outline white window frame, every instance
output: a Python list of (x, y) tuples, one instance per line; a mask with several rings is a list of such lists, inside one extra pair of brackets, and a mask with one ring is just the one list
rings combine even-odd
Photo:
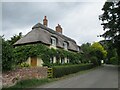
[(65, 59), (63, 58), (61, 58), (61, 64), (64, 64), (65, 63)]
[(56, 46), (57, 42), (56, 38), (52, 37), (51, 38), (51, 45)]
[(50, 60), (51, 65), (54, 61), (54, 57), (51, 57)]
[(67, 63), (70, 63), (70, 61), (67, 57)]
[(63, 46), (65, 50), (66, 49), (67, 51), (68, 47), (68, 43), (67, 42), (63, 42)]
[(78, 51), (80, 51), (80, 48), (78, 46)]

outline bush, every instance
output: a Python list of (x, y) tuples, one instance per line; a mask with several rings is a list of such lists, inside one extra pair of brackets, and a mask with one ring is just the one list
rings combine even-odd
[(30, 65), (24, 62), (20, 64), (20, 67), (30, 67)]
[(53, 69), (53, 77), (55, 78), (62, 77), (62, 76), (70, 74), (75, 73), (80, 71), (89, 69), (93, 67), (93, 64), (80, 64), (78, 65), (73, 65), (59, 66), (54, 66)]
[(91, 62), (92, 63), (96, 66), (98, 66), (99, 65), (97, 57), (93, 56), (90, 58)]
[(3, 38), (2, 40), (2, 70), (3, 72), (8, 71), (14, 68), (13, 67), (13, 66), (15, 62), (13, 56), (13, 50), (12, 52), (13, 49), (12, 44), (11, 46), (9, 42), (4, 40)]
[(118, 58), (117, 57), (113, 57), (111, 58), (110, 59), (110, 64), (117, 65), (118, 65)]

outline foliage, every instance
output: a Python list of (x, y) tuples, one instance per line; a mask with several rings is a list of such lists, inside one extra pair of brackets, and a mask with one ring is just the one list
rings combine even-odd
[(67, 57), (69, 58), (71, 63), (78, 63), (80, 59), (79, 53), (76, 53), (68, 51), (61, 49), (55, 49), (51, 48), (51, 49), (46, 46), (42, 44), (32, 44), (30, 45), (25, 45), (19, 46), (14, 49), (14, 54), (16, 58), (15, 59), (17, 60), (15, 60), (17, 64), (21, 63), (26, 61), (28, 57), (34, 56), (38, 56), (43, 60), (44, 64), (45, 65), (49, 66), (51, 65), (50, 62), (50, 58), (53, 57), (57, 57), (57, 59), (60, 59), (60, 57), (64, 57), (63, 58)]
[[(83, 63), (87, 63), (91, 62), (95, 64), (96, 65), (100, 64), (99, 65), (101, 64), (101, 60), (105, 59), (105, 58), (107, 54), (107, 52), (100, 43), (96, 42), (95, 42), (91, 45), (90, 43), (82, 44), (81, 48), (83, 52), (82, 56), (81, 54), (81, 59)], [(93, 59), (93, 60), (92, 61), (92, 59)]]
[(14, 35), (13, 38), (12, 36), (10, 40), (8, 40), (12, 46), (16, 41), (17, 41), (22, 38), (22, 33), (20, 31), (19, 35)]
[(82, 60), (81, 58), (82, 62), (83, 63), (89, 62), (90, 59), (88, 58), (92, 55), (90, 55), (91, 49), (91, 44), (89, 43), (85, 43), (87, 44), (83, 44), (82, 43), (81, 48), (83, 52), (83, 54), (81, 56)]
[(19, 65), (21, 67), (29, 67), (30, 65), (24, 62)]
[(110, 58), (115, 57), (117, 58), (118, 56), (117, 57), (117, 53), (116, 49), (112, 43), (112, 41), (110, 40), (104, 40), (100, 41), (100, 42), (107, 52), (106, 61), (104, 61), (108, 64), (110, 64)]
[(7, 71), (13, 69), (16, 64), (15, 58), (17, 57), (14, 55), (14, 51), (13, 44), (22, 37), (22, 33), (19, 33), (19, 35), (14, 35), (13, 38), (12, 36), (10, 40), (6, 40), (2, 37), (4, 36), (0, 36), (0, 37), (2, 41), (2, 69), (3, 71)]
[(105, 2), (105, 3), (102, 9), (103, 10), (103, 14), (98, 18), (102, 21), (103, 28), (105, 31), (106, 32), (102, 35), (101, 36), (108, 39), (112, 41), (113, 45), (116, 47), (118, 56), (119, 58), (119, 62), (120, 60), (120, 45), (119, 47), (120, 43), (120, 1), (119, 0), (117, 1)]
[(104, 60), (106, 58), (107, 54), (107, 52), (100, 43), (96, 42), (95, 42), (91, 45), (92, 51), (90, 52), (92, 56), (95, 56), (98, 60), (98, 64), (101, 65), (101, 60)]
[(75, 73), (80, 71), (89, 69), (93, 67), (93, 64), (76, 64), (78, 65), (73, 65), (59, 66), (54, 66), (53, 69), (53, 77), (55, 78), (62, 77), (62, 76), (70, 74)]
[(110, 58), (110, 64), (118, 65), (118, 58), (117, 57), (114, 57)]
[(92, 44), (91, 48), (95, 51), (98, 58), (98, 59), (101, 58), (99, 59), (103, 59), (107, 56), (107, 52), (100, 43), (96, 42)]
[(48, 78), (41, 79), (37, 79), (33, 78), (35, 79), (29, 79), (20, 81), (15, 85), (8, 88), (4, 88), (1, 90), (29, 90), (31, 88), (35, 88), (33, 87), (37, 86), (47, 83), (54, 81), (54, 79), (46, 79)]
[(93, 62), (94, 66), (98, 66), (99, 65), (98, 60), (98, 58), (94, 56), (90, 57), (90, 59), (92, 64)]
[(13, 65), (14, 65), (14, 61), (13, 52), (13, 48), (7, 40), (6, 42), (4, 38), (2, 38), (2, 70), (5, 71), (11, 70)]

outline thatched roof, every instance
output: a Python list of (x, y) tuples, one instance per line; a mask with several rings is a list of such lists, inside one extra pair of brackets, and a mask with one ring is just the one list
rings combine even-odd
[(16, 46), (26, 44), (34, 43), (39, 42), (49, 45), (51, 44), (50, 38), (52, 37), (50, 36), (56, 37), (57, 41), (57, 47), (63, 48), (63, 43), (65, 40), (68, 44), (68, 48), (69, 50), (78, 51), (78, 46), (74, 40), (70, 38), (65, 36), (65, 35), (59, 33), (47, 27), (40, 23), (37, 24), (31, 28), (33, 29), (22, 38), (15, 43), (14, 46)]

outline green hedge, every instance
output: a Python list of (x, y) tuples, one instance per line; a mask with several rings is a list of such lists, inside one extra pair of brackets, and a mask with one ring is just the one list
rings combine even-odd
[(117, 65), (118, 65), (118, 58), (117, 57), (114, 57), (110, 58), (110, 62), (109, 60), (110, 64)]
[(62, 77), (62, 76), (74, 73), (84, 70), (90, 69), (93, 68), (93, 64), (81, 64), (77, 65), (73, 65), (59, 66), (54, 66), (53, 69), (53, 78), (55, 78)]

